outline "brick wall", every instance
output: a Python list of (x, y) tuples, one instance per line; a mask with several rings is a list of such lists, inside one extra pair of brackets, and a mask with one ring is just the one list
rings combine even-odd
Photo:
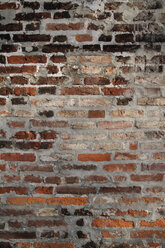
[(165, 247), (165, 215), (164, 200), (165, 188), (164, 184), (165, 158), (165, 87), (164, 67), (165, 61), (165, 2), (161, 0), (98, 0), (76, 1), (25, 0), (11, 1), (1, 0), (0, 7), (0, 167), (0, 248), (122, 248)]

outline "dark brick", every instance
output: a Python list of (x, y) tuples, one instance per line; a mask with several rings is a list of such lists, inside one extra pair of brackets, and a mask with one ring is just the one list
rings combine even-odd
[(38, 23), (30, 23), (32, 24), (27, 24), (26, 27), (26, 31), (33, 31), (41, 29), (40, 28), (40, 24)]
[(26, 102), (24, 98), (13, 98), (11, 99), (12, 105), (23, 105), (27, 104), (27, 100)]
[(12, 52), (16, 52), (18, 50), (18, 46), (16, 45), (14, 45), (10, 44), (12, 45), (2, 44), (0, 52), (8, 53)]
[(39, 112), (40, 117), (41, 116), (44, 116), (48, 118), (51, 117), (55, 116), (54, 115), (54, 112), (52, 110), (46, 111), (46, 110), (42, 112)]
[(39, 42), (39, 41), (43, 42), (50, 41), (50, 35), (46, 35), (42, 34), (44, 35), (38, 34), (29, 35), (21, 34), (14, 34), (13, 36), (13, 40), (16, 42)]
[(59, 9), (70, 10), (75, 8), (79, 5), (75, 4), (71, 3), (73, 2), (65, 2), (67, 3), (63, 2), (45, 2), (44, 5), (44, 9), (49, 10), (57, 10)]
[(0, 212), (0, 216), (20, 216), (31, 215), (35, 214), (33, 212), (33, 210), (27, 209), (6, 209), (8, 208), (2, 209), (1, 207)]
[(11, 244), (8, 242), (0, 242), (0, 248), (12, 248)]
[(56, 12), (54, 15), (54, 19), (59, 19), (70, 18), (70, 15), (68, 11), (65, 11), (61, 12)]
[(5, 64), (6, 62), (5, 56), (1, 55), (0, 56), (0, 64)]
[(63, 35), (58, 35), (60, 36), (56, 36), (53, 38), (53, 42), (63, 42), (67, 41), (67, 36)]
[(83, 187), (79, 186), (58, 186), (56, 190), (57, 190), (57, 193), (64, 194), (91, 194), (91, 193), (95, 194), (96, 192), (96, 188), (94, 187), (85, 187), (81, 186)]
[(92, 212), (83, 208), (81, 209), (76, 209), (74, 213), (74, 215), (79, 216), (93, 216)]
[(111, 13), (109, 12), (104, 12), (103, 14), (99, 14), (97, 17), (98, 20), (103, 20), (108, 18), (111, 17)]
[(73, 51), (77, 48), (69, 44), (65, 45), (59, 45), (51, 44), (47, 44), (49, 45), (44, 45), (42, 51), (42, 52), (47, 53), (53, 53), (60, 52), (64, 53), (66, 52)]
[(8, 34), (0, 34), (0, 39), (3, 40), (10, 40), (10, 35)]
[(41, 237), (43, 238), (50, 239), (48, 238), (53, 238), (54, 236), (54, 231), (45, 231), (41, 233)]
[(127, 34), (129, 33), (125, 34), (119, 34), (115, 36), (115, 39), (117, 43), (124, 43), (129, 42), (133, 43), (134, 42), (134, 38), (133, 34)]
[(7, 24), (6, 25), (4, 24), (0, 24), (0, 31), (18, 31), (22, 30), (22, 24), (20, 23), (11, 23)]
[(117, 101), (117, 105), (128, 105), (130, 101), (134, 100), (131, 98), (118, 98)]
[(89, 23), (88, 26), (88, 30), (95, 30), (96, 31), (100, 29), (100, 30), (104, 30), (104, 26), (102, 25), (97, 25), (93, 23)]
[(96, 166), (94, 165), (62, 165), (61, 168), (65, 170), (72, 170), (70, 169), (77, 170), (90, 170), (88, 171), (92, 170), (96, 170)]
[(104, 45), (103, 48), (104, 51), (107, 52), (121, 52), (119, 53), (126, 52), (133, 52), (137, 51), (140, 47), (140, 45), (126, 45), (122, 46), (118, 45)]
[(14, 145), (16, 145), (16, 147), (22, 150), (34, 149), (35, 150), (44, 149), (48, 149), (52, 148), (52, 144), (54, 143), (51, 142), (18, 142)]
[(63, 208), (61, 210), (61, 214), (66, 216), (70, 216), (71, 215), (69, 211), (67, 210), (69, 209)]
[(143, 34), (139, 35), (136, 35), (136, 41), (139, 42), (148, 42), (150, 43), (159, 42), (163, 43), (161, 42), (165, 42), (165, 35), (163, 34)]
[(15, 19), (15, 20), (22, 21), (39, 21), (43, 19), (46, 19), (51, 17), (51, 14), (47, 12), (43, 12), (37, 13), (31, 12), (33, 13), (17, 13)]
[(0, 141), (0, 149), (3, 148), (12, 148), (12, 142), (10, 141)]
[(101, 50), (101, 49), (100, 45), (96, 44), (94, 45), (83, 45), (83, 49), (89, 51), (97, 51)]
[(40, 3), (38, 2), (23, 2), (23, 7), (26, 8), (30, 8), (34, 10), (37, 9), (39, 9), (40, 5)]
[(123, 21), (123, 13), (114, 13), (114, 18), (115, 20), (121, 22), (119, 21)]
[(101, 187), (100, 189), (100, 193), (112, 193), (116, 194), (127, 193), (141, 193), (141, 187), (137, 186), (132, 186), (134, 187)]
[(40, 94), (55, 94), (56, 92), (56, 88), (54, 87), (39, 87), (38, 92)]
[(122, 77), (121, 76), (117, 76), (119, 77), (115, 77), (112, 81), (114, 86), (115, 85), (127, 85), (128, 83), (128, 81)]
[(110, 80), (108, 78), (100, 77), (88, 77), (84, 79), (84, 84), (87, 85), (109, 85), (110, 84)]
[(0, 238), (3, 239), (9, 239), (7, 240), (12, 239), (35, 239), (36, 237), (36, 233), (34, 232), (14, 232), (4, 231), (0, 231)]
[(106, 35), (102, 34), (99, 38), (99, 41), (108, 42), (110, 42), (112, 40), (112, 36), (110, 35)]

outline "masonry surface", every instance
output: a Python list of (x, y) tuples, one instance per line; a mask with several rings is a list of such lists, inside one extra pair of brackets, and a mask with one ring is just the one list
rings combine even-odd
[(0, 5), (0, 248), (122, 248), (165, 247), (165, 128), (165, 76), (164, 72), (165, 56), (165, 0), (77, 0), (71, 1), (29, 0), (11, 1), (1, 0)]

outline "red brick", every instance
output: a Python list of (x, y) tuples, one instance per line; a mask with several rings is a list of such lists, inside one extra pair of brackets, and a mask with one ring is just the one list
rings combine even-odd
[(80, 23), (80, 22), (78, 23), (63, 24), (65, 23), (56, 24), (52, 23), (53, 24), (46, 24), (46, 30), (51, 30), (55, 31), (60, 30), (80, 30), (84, 28), (84, 23)]
[(96, 189), (95, 187), (91, 187), (75, 186), (57, 186), (56, 191), (57, 189), (57, 193), (62, 194), (80, 194), (78, 195), (85, 194), (94, 194), (96, 193)]
[(143, 229), (145, 230), (139, 230), (135, 232), (131, 232), (131, 238), (138, 238), (142, 239), (155, 238), (153, 237), (160, 239), (164, 239), (165, 237), (165, 231), (163, 230), (149, 230)]
[(54, 55), (49, 59), (54, 63), (65, 63), (67, 60), (65, 56), (58, 56)]
[(6, 165), (4, 164), (0, 164), (0, 171), (6, 171)]
[(26, 78), (22, 76), (13, 76), (15, 77), (11, 77), (11, 83), (14, 84), (20, 84), (21, 85), (28, 84), (28, 78)]
[(35, 132), (31, 131), (29, 132), (23, 131), (19, 131), (15, 133), (14, 138), (19, 139), (26, 139), (31, 140), (36, 139), (36, 135)]
[(56, 139), (57, 137), (56, 136), (56, 132), (54, 131), (44, 131), (40, 132), (40, 135), (41, 139), (45, 139), (43, 140), (50, 139)]
[(22, 162), (26, 161), (30, 162), (34, 162), (36, 158), (34, 154), (30, 153), (26, 153), (22, 154), (18, 153), (2, 153), (1, 155), (0, 153), (0, 158), (1, 160), (10, 161), (22, 161)]
[(42, 194), (53, 194), (53, 187), (39, 186), (41, 187), (36, 187), (35, 189), (35, 193)]
[(103, 166), (104, 170), (105, 170), (109, 172), (119, 171), (124, 172), (128, 172), (135, 171), (136, 169), (136, 164), (132, 163), (128, 163), (130, 164), (108, 164)]
[(37, 70), (36, 66), (32, 66), (28, 65), (30, 66), (24, 66), (18, 67), (12, 66), (4, 67), (0, 67), (0, 69), (1, 73), (8, 74), (23, 73), (29, 73), (33, 74), (36, 73)]
[(24, 181), (26, 182), (37, 183), (41, 183), (42, 182), (42, 178), (41, 180), (40, 176), (39, 176), (28, 175), (24, 176)]
[(49, 198), (48, 200), (48, 204), (53, 205), (77, 205), (79, 206), (84, 205), (88, 203), (88, 197), (52, 197), (54, 198)]
[(112, 156), (108, 153), (104, 154), (78, 154), (78, 160), (84, 162), (89, 161), (93, 161), (97, 162), (101, 161), (99, 162), (104, 161), (110, 161), (111, 157)]
[(24, 96), (35, 96), (37, 91), (36, 88), (32, 87), (15, 87), (14, 90), (14, 94), (17, 96), (23, 95)]
[(142, 220), (140, 223), (140, 226), (143, 227), (165, 227), (165, 220), (163, 219), (160, 219), (156, 220), (152, 222)]
[(163, 174), (146, 175), (134, 175), (136, 174), (132, 175), (134, 174), (130, 175), (130, 177), (132, 181), (145, 182), (160, 181), (164, 180), (163, 179)]
[(81, 42), (89, 42), (93, 40), (92, 36), (88, 34), (77, 34), (76, 37), (76, 41)]
[(46, 63), (47, 59), (45, 56), (39, 55), (41, 56), (37, 55), (39, 56), (35, 55), (36, 56), (32, 55), (34, 56), (12, 56), (8, 57), (8, 63), (11, 64), (21, 64), (36, 63)]
[(0, 7), (1, 10), (8, 9), (15, 9), (15, 10), (19, 9), (20, 5), (19, 3), (13, 2), (4, 2), (6, 3), (2, 3), (1, 2)]
[(23, 121), (12, 121), (8, 123), (10, 127), (16, 128), (19, 127), (24, 127), (25, 126), (25, 122)]
[(6, 203), (14, 205), (20, 205), (31, 204), (29, 205), (34, 204), (44, 204), (46, 203), (46, 199), (43, 197), (10, 197), (6, 199)]
[(23, 194), (24, 195), (28, 193), (28, 188), (22, 187), (2, 187), (4, 188), (0, 188), (0, 194), (10, 193), (10, 192), (14, 191), (16, 194), (21, 195)]
[(134, 90), (130, 88), (111, 88), (105, 87), (107, 88), (102, 88), (102, 93), (103, 91), (104, 95), (109, 95), (116, 96), (125, 95), (129, 95), (127, 94), (132, 95), (134, 92)]
[(61, 95), (98, 95), (100, 94), (99, 89), (100, 88), (89, 88), (85, 87), (87, 88), (65, 88), (61, 89)]
[(153, 203), (157, 204), (161, 204), (162, 202), (162, 201), (160, 198), (156, 197), (149, 197), (133, 198), (125, 198), (127, 197), (123, 198), (123, 196), (120, 200), (120, 203), (123, 204), (129, 205), (140, 202), (144, 202), (146, 204), (153, 204)]

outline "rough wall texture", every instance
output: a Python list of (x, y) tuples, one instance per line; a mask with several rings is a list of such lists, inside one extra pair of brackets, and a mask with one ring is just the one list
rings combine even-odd
[(163, 0), (77, 1), (52, 1), (48, 0), (28, 1), (4, 1), (0, 2), (0, 38), (1, 42), (0, 53), (0, 196), (0, 248), (98, 248), (165, 247), (165, 216), (164, 199), (165, 191), (164, 180), (165, 162), (164, 142), (165, 132), (165, 89), (164, 66), (165, 62), (164, 45), (165, 4)]

